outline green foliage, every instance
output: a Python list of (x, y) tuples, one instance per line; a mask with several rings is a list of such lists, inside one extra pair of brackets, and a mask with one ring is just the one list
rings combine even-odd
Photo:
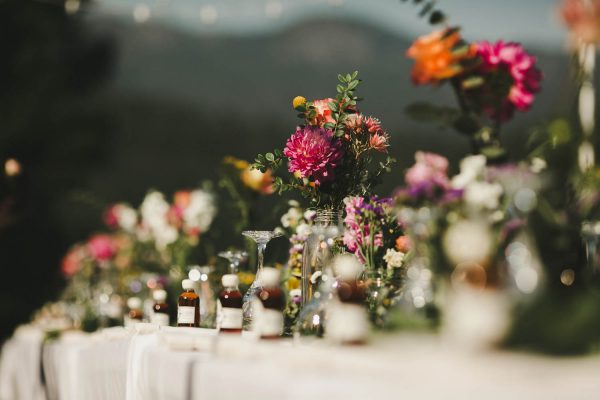
[(400, 0), (403, 2), (412, 2), (416, 6), (420, 8), (418, 15), (421, 18), (427, 18), (428, 22), (433, 25), (438, 24), (444, 23), (447, 18), (445, 14), (441, 10), (436, 7), (436, 1), (434, 0), (425, 1), (421, 0)]

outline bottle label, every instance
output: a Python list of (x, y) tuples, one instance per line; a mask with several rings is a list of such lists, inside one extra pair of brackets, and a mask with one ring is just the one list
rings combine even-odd
[(160, 326), (169, 326), (170, 321), (169, 320), (169, 315), (165, 313), (158, 313), (156, 312), (152, 314), (151, 318), (151, 322)]
[(274, 336), (281, 335), (283, 328), (283, 315), (282, 311), (265, 308), (258, 299), (254, 299), (252, 305), (255, 316), (253, 329), (261, 336)]
[(366, 340), (369, 330), (368, 317), (364, 308), (360, 305), (339, 303), (333, 303), (328, 309), (328, 313), (327, 336), (335, 341), (346, 342)]
[(179, 306), (178, 309), (178, 315), (177, 320), (178, 324), (193, 324), (196, 322), (195, 319), (195, 307), (191, 306)]
[(243, 313), (241, 308), (236, 308), (222, 307), (219, 301), (218, 306), (217, 323), (220, 328), (229, 329), (241, 329), (243, 321)]

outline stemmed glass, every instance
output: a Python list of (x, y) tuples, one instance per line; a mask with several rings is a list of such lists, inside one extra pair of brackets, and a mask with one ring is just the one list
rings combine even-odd
[(229, 274), (236, 274), (239, 266), (241, 262), (243, 262), (247, 259), (248, 255), (246, 251), (240, 250), (229, 250), (218, 253), (218, 256), (227, 259), (230, 263), (229, 267), (230, 269)]
[(258, 256), (257, 271), (253, 282), (248, 290), (243, 297), (243, 313), (244, 327), (248, 328), (252, 321), (252, 301), (253, 297), (261, 288), (260, 276), (264, 265), (264, 252), (269, 241), (282, 235), (282, 233), (273, 231), (242, 231), (243, 235), (252, 239), (256, 242), (257, 246)]

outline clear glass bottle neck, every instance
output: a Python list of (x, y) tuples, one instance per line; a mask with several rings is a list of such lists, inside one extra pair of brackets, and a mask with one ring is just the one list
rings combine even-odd
[(336, 225), (340, 224), (342, 219), (343, 211), (338, 209), (316, 209), (315, 223), (322, 225)]

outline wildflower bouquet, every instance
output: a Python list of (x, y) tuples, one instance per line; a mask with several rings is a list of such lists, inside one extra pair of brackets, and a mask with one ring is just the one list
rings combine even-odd
[(345, 197), (369, 194), (384, 172), (389, 172), (391, 164), (396, 160), (388, 156), (375, 165), (374, 157), (378, 154), (386, 155), (389, 144), (389, 137), (378, 119), (365, 116), (358, 111), (357, 104), (359, 98), (355, 96), (355, 91), (359, 84), (358, 71), (352, 74), (338, 75), (337, 97), (311, 101), (299, 96), (294, 99), (293, 106), (298, 112), (302, 122), (287, 141), (284, 150), (276, 149), (272, 152), (258, 155), (253, 167), (265, 173), (269, 168), (276, 172), (285, 162), (291, 176), (284, 178), (279, 176), (274, 178), (274, 189), (280, 193), (291, 190), (297, 190), (306, 198), (310, 199), (313, 206), (332, 209), (341, 208)]
[(372, 321), (375, 325), (380, 327), (384, 325), (388, 309), (393, 306), (399, 296), (403, 278), (405, 257), (408, 250), (408, 242), (398, 221), (391, 198), (380, 198), (376, 196), (366, 198), (360, 197), (350, 197), (345, 200), (345, 206), (346, 215), (344, 222), (346, 230), (343, 238), (343, 242), (347, 249), (354, 254), (365, 267), (364, 273), (368, 288), (367, 308)]
[[(407, 51), (406, 55), (415, 61), (412, 73), (412, 80), (417, 85), (431, 84), (437, 86), (449, 84), (457, 97), (458, 108), (442, 107), (420, 102), (407, 106), (407, 113), (415, 119), (451, 127), (470, 138), (473, 154), (484, 154), (492, 161), (505, 159), (506, 154), (499, 141), (501, 125), (513, 117), (515, 111), (527, 111), (533, 104), (535, 93), (539, 91), (542, 74), (536, 66), (536, 58), (527, 53), (520, 44), (501, 40), (494, 43), (484, 41), (469, 43), (461, 37), (459, 27), (444, 26), (443, 28), (417, 39)], [(445, 18), (439, 10), (431, 10), (425, 7), (422, 14), (431, 13), (430, 20), (432, 24), (444, 23)]]
[(450, 178), (447, 174), (447, 160), (438, 154), (417, 152), (416, 162), (405, 174), (406, 186), (397, 190), (395, 195), (401, 221), (407, 226), (417, 251), (425, 246), (434, 253), (428, 256), (439, 265), (448, 265), (437, 272), (444, 273), (455, 272), (457, 268), (477, 268), (477, 274), (464, 271), (464, 278), (483, 277), (483, 281), (469, 283), (486, 286), (498, 284), (498, 271), (493, 270), (503, 257), (503, 251), (521, 230), (529, 213), (537, 206), (537, 195), (540, 185), (536, 165), (516, 164), (507, 164), (500, 166), (488, 166), (486, 157), (482, 155), (467, 156), (460, 162), (460, 173)]
[(125, 278), (131, 271), (132, 242), (128, 236), (121, 233), (108, 234), (100, 233), (91, 236), (86, 242), (78, 243), (71, 247), (62, 260), (61, 271), (67, 282), (67, 287), (61, 297), (73, 305), (71, 316), (75, 325), (87, 331), (93, 331), (99, 327), (119, 323), (122, 316), (122, 308), (123, 304), (121, 296), (126, 290), (124, 286)]

